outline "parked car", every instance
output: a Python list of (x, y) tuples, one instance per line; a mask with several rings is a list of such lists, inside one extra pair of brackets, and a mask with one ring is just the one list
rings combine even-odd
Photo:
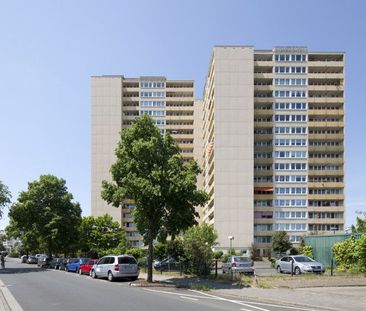
[(27, 263), (30, 264), (37, 264), (38, 262), (38, 258), (34, 256), (29, 256), (27, 260)]
[(59, 269), (64, 259), (65, 258), (55, 258), (51, 260), (48, 265), (48, 268), (53, 269)]
[(227, 261), (222, 264), (222, 270), (223, 274), (228, 273), (237, 273), (254, 274), (254, 269), (253, 265), (254, 265), (253, 261), (248, 257), (244, 256), (230, 256)]
[(133, 256), (125, 255), (110, 255), (103, 257), (95, 263), (90, 271), (90, 276), (93, 278), (108, 278), (109, 282), (119, 278), (128, 278), (134, 280), (138, 279), (139, 273), (139, 268), (136, 260)]
[(49, 262), (53, 259), (47, 256), (40, 256), (38, 259), (37, 266), (41, 268), (47, 268), (49, 263)]
[(89, 261), (89, 258), (73, 258), (69, 260), (69, 261), (66, 265), (66, 271), (69, 272), (76, 272), (78, 273), (80, 268), (80, 264), (81, 264), (85, 263)]
[(27, 255), (23, 255), (19, 258), (21, 259), (21, 263), (27, 263), (28, 256)]
[(78, 270), (80, 275), (85, 274), (89, 274), (92, 268), (96, 261), (95, 259), (90, 259), (85, 262), (81, 263), (80, 264), (79, 270)]
[(309, 272), (320, 273), (324, 273), (325, 271), (323, 264), (317, 262), (309, 257), (302, 255), (295, 255), (291, 256), (285, 256), (275, 261), (275, 266), (278, 273), (291, 273), (292, 262), (293, 260), (293, 273), (297, 275), (302, 273)]
[(177, 268), (177, 263), (175, 259), (171, 257), (169, 257), (155, 263), (154, 264), (154, 269), (158, 271), (165, 271), (176, 270)]
[(59, 270), (65, 270), (66, 272), (66, 267), (68, 263), (72, 260), (74, 259), (72, 258), (64, 258), (62, 262), (61, 262), (59, 266)]

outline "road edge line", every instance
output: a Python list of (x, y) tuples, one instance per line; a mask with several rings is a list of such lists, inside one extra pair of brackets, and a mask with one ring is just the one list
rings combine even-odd
[(0, 289), (5, 300), (5, 302), (11, 311), (24, 311), (20, 305), (10, 291), (2, 281), (0, 278)]

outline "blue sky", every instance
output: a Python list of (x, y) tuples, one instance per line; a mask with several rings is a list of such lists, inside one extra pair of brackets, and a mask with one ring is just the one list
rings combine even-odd
[[(363, 183), (366, 173), (364, 162), (366, 123), (366, 105), (362, 91), (365, 87), (366, 59), (366, 25), (364, 1), (317, 0), (297, 1), (194, 0), (174, 1), (170, 0), (138, 1), (109, 0), (101, 1), (81, 0), (65, 1), (0, 1), (0, 178), (9, 188), (15, 201), (19, 192), (27, 189), (27, 182), (38, 179), (41, 174), (53, 174), (66, 180), (69, 190), (82, 207), (84, 216), (90, 214), (90, 75), (122, 74), (128, 77), (144, 75), (163, 75), (170, 79), (194, 79), (196, 84), (196, 97), (201, 97), (211, 51), (214, 45), (253, 45), (257, 49), (271, 49), (275, 46), (307, 46), (311, 51), (333, 50), (346, 52), (346, 217), (347, 225), (354, 223), (356, 210), (366, 210), (366, 193)], [(6, 225), (8, 220), (5, 216), (0, 222), (0, 229)]]

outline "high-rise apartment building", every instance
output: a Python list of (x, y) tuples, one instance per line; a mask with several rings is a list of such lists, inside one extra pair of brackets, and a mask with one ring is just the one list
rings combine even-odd
[(130, 126), (133, 120), (142, 114), (149, 114), (162, 132), (171, 134), (179, 145), (183, 157), (187, 159), (193, 159), (194, 153), (194, 81), (168, 80), (164, 77), (152, 77), (126, 78), (122, 76), (94, 76), (92, 80), (92, 171), (91, 212), (92, 216), (99, 216), (108, 213), (125, 228), (132, 246), (141, 246), (141, 238), (136, 229), (131, 211), (135, 208), (133, 204), (125, 204), (118, 209), (109, 205), (100, 197), (102, 180), (111, 180), (110, 167), (116, 160), (114, 151), (120, 138), (119, 134), (122, 129)]
[(183, 156), (188, 159), (195, 158), (204, 170), (198, 185), (209, 193), (210, 199), (204, 208), (200, 210), (200, 220), (213, 224), (218, 233), (218, 248), (226, 250), (231, 246), (244, 252), (253, 247), (259, 255), (266, 255), (270, 252), (272, 235), (277, 231), (287, 231), (292, 243), (299, 243), (302, 236), (311, 233), (330, 233), (344, 230), (344, 52), (312, 52), (303, 47), (277, 47), (272, 50), (256, 50), (251, 46), (218, 46), (213, 48), (202, 100), (194, 100), (193, 81), (171, 81), (161, 77), (143, 77), (132, 79), (121, 76), (101, 76), (92, 78), (92, 215), (110, 214), (126, 228), (132, 245), (139, 245), (140, 238), (134, 226), (131, 211), (132, 205), (125, 204), (122, 209), (111, 208), (100, 197), (100, 186), (103, 179), (110, 180), (109, 168), (114, 161), (114, 150), (119, 139), (119, 131), (130, 125), (133, 120), (143, 113), (151, 115), (163, 133), (169, 132), (176, 140), (181, 148)]
[(219, 233), (219, 245), (226, 249), (231, 245), (244, 251), (253, 246), (259, 255), (268, 255), (271, 248), (271, 237), (277, 231), (287, 231), (291, 242), (299, 243), (302, 236), (309, 233), (325, 233), (344, 230), (344, 52), (311, 52), (302, 47), (281, 47), (270, 50), (255, 50), (249, 46), (220, 46), (213, 49), (204, 93), (203, 122), (204, 189), (210, 194), (210, 200), (202, 212), (202, 220), (213, 224)]

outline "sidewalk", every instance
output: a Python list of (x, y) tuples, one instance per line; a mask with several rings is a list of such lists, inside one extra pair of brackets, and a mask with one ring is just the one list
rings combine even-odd
[[(256, 299), (262, 302), (270, 302), (285, 303), (295, 305), (310, 306), (317, 310), (354, 311), (366, 310), (366, 279), (360, 279), (351, 286), (344, 286), (341, 281), (339, 286), (316, 287), (294, 288), (268, 288), (242, 287), (234, 283), (226, 282), (219, 282), (209, 279), (191, 278), (187, 278), (176, 276), (162, 275), (159, 273), (154, 273), (153, 277), (154, 281), (166, 283), (176, 287), (200, 288), (211, 288), (210, 293), (233, 298)], [(139, 278), (146, 279), (146, 273), (141, 273)], [(352, 282), (347, 283), (352, 285)], [(159, 287), (159, 284), (154, 285)]]

